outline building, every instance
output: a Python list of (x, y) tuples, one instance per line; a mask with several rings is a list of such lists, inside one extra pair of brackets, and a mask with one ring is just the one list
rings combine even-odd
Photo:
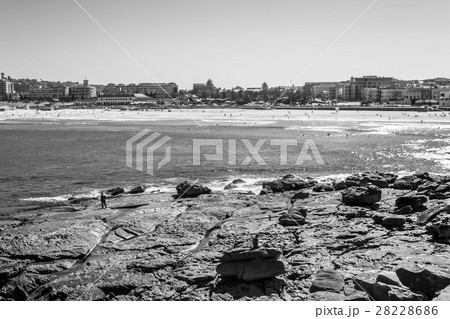
[(125, 105), (129, 105), (133, 102), (135, 98), (133, 94), (123, 94), (121, 95), (107, 95), (99, 96), (97, 99), (97, 103), (95, 103), (99, 106), (108, 106)]
[(304, 93), (306, 98), (313, 98), (311, 99), (320, 98), (327, 98), (333, 99), (337, 98), (337, 88), (339, 84), (339, 82), (306, 82), (304, 86)]
[(436, 101), (440, 107), (450, 107), (450, 87), (444, 87), (440, 88), (435, 88), (431, 90), (432, 100)]
[(1, 73), (0, 82), (0, 100), (6, 100), (11, 99), (12, 96), (15, 92), (14, 87), (14, 83), (8, 79), (5, 78), (4, 73)]
[(402, 89), (394, 87), (386, 87), (380, 89), (380, 101), (383, 103), (394, 103), (396, 104), (400, 102), (403, 103), (404, 99), (404, 89)]
[(380, 90), (377, 88), (362, 88), (361, 91), (361, 101), (364, 102), (376, 102), (380, 101), (381, 97), (380, 96)]
[(110, 83), (104, 88), (103, 93), (105, 95), (118, 95), (122, 92), (120, 92), (120, 87), (115, 85), (114, 83)]
[(84, 80), (84, 82), (82, 86), (77, 86), (69, 88), (69, 93), (70, 97), (74, 100), (88, 100), (96, 97), (97, 95), (97, 91), (95, 87), (93, 86), (89, 86), (88, 80)]
[(42, 99), (62, 99), (68, 96), (69, 94), (69, 88), (65, 86), (58, 86), (60, 87), (55, 87), (51, 88), (45, 87), (30, 88), (30, 89), (26, 95), (25, 95), (27, 99), (41, 100)]
[(137, 85), (136, 89), (137, 89), (135, 93), (139, 93), (147, 95), (153, 95), (156, 97), (172, 97), (178, 93), (178, 86), (175, 82), (172, 82), (168, 83), (141, 83)]
[(446, 90), (444, 90), (440, 92), (439, 106), (442, 107), (446, 107), (446, 108), (450, 107), (450, 89)]
[(415, 105), (417, 101), (421, 101), (425, 100), (424, 88), (409, 88), (404, 90), (403, 97), (404, 104), (411, 105)]
[(374, 88), (379, 89), (380, 87), (393, 86), (399, 81), (392, 77), (365, 76), (361, 77), (351, 77), (350, 82), (355, 85), (355, 100), (362, 100), (362, 92), (364, 88)]

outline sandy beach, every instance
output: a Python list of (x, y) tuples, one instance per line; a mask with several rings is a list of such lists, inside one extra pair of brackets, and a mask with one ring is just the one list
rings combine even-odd
[(200, 125), (209, 126), (213, 125), (242, 126), (256, 126), (270, 125), (289, 126), (293, 123), (300, 122), (306, 125), (323, 122), (340, 124), (349, 123), (397, 126), (397, 125), (418, 126), (437, 125), (444, 129), (450, 125), (449, 117), (450, 112), (425, 112), (365, 111), (293, 110), (258, 110), (236, 109), (173, 109), (169, 110), (153, 109), (146, 111), (130, 111), (91, 109), (66, 109), (50, 111), (42, 111), (17, 109), (0, 113), (0, 120), (16, 121), (21, 120), (29, 121), (34, 120), (75, 120), (148, 122), (154, 125), (170, 123), (172, 125)]

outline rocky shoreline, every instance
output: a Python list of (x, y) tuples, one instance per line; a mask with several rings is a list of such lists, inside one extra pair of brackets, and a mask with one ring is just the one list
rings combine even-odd
[(143, 187), (137, 187), (126, 194), (120, 186), (109, 191), (108, 209), (101, 209), (98, 199), (73, 199), (60, 206), (11, 213), (0, 216), (0, 300), (345, 300), (450, 300), (450, 177), (423, 173), (402, 177), (390, 173), (368, 172), (349, 176), (345, 179), (320, 183), (313, 179), (288, 175), (279, 179), (262, 183), (260, 194), (243, 193), (234, 189), (243, 180), (234, 180), (221, 191), (212, 191), (206, 186), (186, 182), (179, 184), (173, 194), (165, 193), (146, 194)]

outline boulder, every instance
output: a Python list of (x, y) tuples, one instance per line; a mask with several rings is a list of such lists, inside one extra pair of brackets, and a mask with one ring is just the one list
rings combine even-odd
[(357, 289), (360, 289), (367, 293), (373, 300), (378, 301), (421, 301), (428, 300), (428, 298), (422, 294), (413, 292), (399, 284), (393, 276), (382, 276), (381, 274), (373, 273), (361, 273), (354, 277), (353, 280)]
[(346, 181), (338, 181), (340, 182), (335, 183), (334, 187), (336, 191), (342, 190), (347, 188), (348, 187), (345, 182)]
[(382, 222), (381, 220), (382, 225), (390, 227), (399, 227), (405, 224), (406, 220), (407, 219), (403, 216), (390, 214), (387, 214), (387, 215), (383, 217)]
[(417, 219), (416, 223), (419, 225), (425, 225), (430, 222), (440, 214), (443, 213), (450, 213), (450, 205), (441, 205), (434, 207), (430, 208), (425, 211), (421, 212), (417, 215)]
[(345, 284), (343, 276), (339, 273), (333, 270), (322, 270), (316, 274), (316, 277), (312, 284), (310, 288), (310, 292), (312, 293), (320, 291), (326, 291), (338, 293), (344, 289), (344, 284)]
[(432, 271), (425, 268), (421, 269), (415, 266), (404, 266), (406, 267), (401, 267), (396, 270), (396, 273), (402, 284), (408, 287), (415, 292), (423, 292), (431, 299), (435, 298), (438, 294), (438, 292), (444, 289), (450, 285), (450, 274), (440, 272), (436, 271)]
[(298, 226), (302, 225), (306, 223), (305, 217), (303, 215), (296, 213), (288, 213), (286, 212), (281, 214), (278, 220), (278, 223), (283, 226)]
[(414, 175), (409, 175), (411, 176), (405, 176), (401, 178), (396, 180), (393, 185), (393, 188), (398, 189), (414, 190), (417, 189), (418, 185), (422, 183), (422, 179), (421, 179)]
[(450, 213), (444, 212), (446, 213), (441, 213), (434, 218), (426, 227), (426, 228), (430, 234), (431, 233), (434, 237), (434, 238), (441, 239), (450, 239)]
[(381, 190), (376, 186), (372, 185), (368, 185), (366, 188), (361, 186), (357, 187), (351, 187), (342, 191), (341, 190), (342, 197), (342, 201), (344, 204), (351, 205), (362, 206), (371, 205), (381, 200)]
[(387, 188), (389, 185), (389, 183), (382, 177), (378, 175), (371, 174), (369, 175), (363, 176), (360, 181), (360, 185), (365, 185), (372, 184), (378, 187), (383, 188)]
[(281, 181), (284, 191), (296, 190), (300, 190), (306, 188), (307, 188), (310, 186), (308, 182), (302, 179), (298, 178), (290, 178), (284, 179), (284, 177)]
[(117, 187), (106, 191), (106, 194), (113, 196), (116, 196), (120, 194), (122, 194), (126, 191), (124, 189), (120, 187)]
[(313, 188), (313, 191), (316, 192), (330, 192), (335, 190), (332, 184), (328, 183), (318, 183), (320, 184), (316, 184)]
[(199, 196), (203, 194), (209, 194), (213, 191), (207, 187), (194, 183), (189, 182), (191, 181), (186, 181), (177, 185), (176, 188), (178, 197), (195, 197)]
[(138, 186), (134, 188), (127, 192), (127, 194), (137, 194), (145, 192), (146, 187), (141, 185), (142, 186)]
[(217, 267), (217, 273), (222, 277), (232, 277), (246, 281), (250, 281), (273, 278), (286, 272), (286, 267), (284, 262), (278, 259), (281, 254), (280, 250), (272, 248), (258, 248), (260, 249), (248, 250), (239, 249), (227, 252), (220, 258), (221, 263)]
[(412, 195), (408, 196), (402, 196), (397, 198), (395, 204), (397, 208), (401, 208), (407, 206), (411, 206), (412, 209), (416, 209), (422, 207), (428, 200), (429, 199), (425, 196), (421, 195)]
[(310, 197), (310, 193), (306, 191), (300, 191), (296, 193), (291, 197), (291, 203), (293, 203), (297, 201), (297, 200), (309, 198)]

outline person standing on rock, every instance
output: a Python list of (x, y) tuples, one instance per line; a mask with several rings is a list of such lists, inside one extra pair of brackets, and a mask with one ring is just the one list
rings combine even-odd
[(100, 201), (101, 199), (102, 209), (103, 209), (107, 208), (106, 201), (106, 197), (103, 192), (101, 192)]

